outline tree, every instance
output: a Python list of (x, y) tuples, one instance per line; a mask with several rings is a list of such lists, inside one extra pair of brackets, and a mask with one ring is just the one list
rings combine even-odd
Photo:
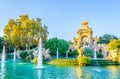
[(116, 57), (120, 55), (120, 39), (118, 40), (114, 40), (116, 39), (112, 40), (111, 40), (109, 44), (108, 44), (109, 56), (114, 57)]
[(3, 48), (4, 42), (4, 38), (2, 37), (0, 37), (0, 53), (1, 53)]
[(54, 56), (56, 55), (57, 47), (59, 51), (59, 55), (65, 56), (67, 49), (68, 51), (69, 46), (68, 42), (62, 39), (54, 38), (52, 38), (48, 40), (44, 45), (44, 46), (46, 49), (50, 49), (50, 54)]
[(98, 43), (102, 43), (107, 44), (109, 43), (111, 39), (118, 39), (116, 36), (108, 34), (104, 34), (104, 35), (99, 37), (99, 39)]
[(107, 59), (120, 62), (119, 58), (120, 59), (119, 55), (120, 57), (120, 39), (116, 40), (114, 39), (113, 41), (112, 39), (108, 45), (109, 55), (110, 56), (106, 57)]
[(94, 52), (91, 48), (87, 47), (85, 49), (84, 47), (84, 52), (83, 52), (85, 56), (93, 57), (94, 53)]
[(25, 49), (26, 46), (29, 50), (31, 46), (36, 46), (38, 43), (39, 38), (41, 37), (44, 43), (46, 41), (48, 32), (47, 30), (47, 26), (45, 26), (43, 27), (41, 23), (41, 19), (39, 18), (35, 19), (37, 20), (31, 19), (29, 19), (28, 15), (22, 15), (18, 18), (20, 19), (13, 20), (15, 19), (11, 19), (9, 20), (7, 25), (5, 26), (4, 31), (6, 39), (10, 42), (13, 47), (17, 49), (22, 48), (20, 49)]
[(48, 27), (45, 25), (43, 27), (42, 35), (43, 43), (45, 43), (47, 39), (47, 36), (49, 33), (47, 30)]
[(113, 50), (117, 49), (119, 45), (118, 40), (114, 40), (116, 39), (112, 40), (111, 39), (110, 43), (108, 43), (109, 50)]

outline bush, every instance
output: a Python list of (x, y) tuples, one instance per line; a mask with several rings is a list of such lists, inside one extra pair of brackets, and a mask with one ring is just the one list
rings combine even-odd
[(81, 56), (83, 57), (78, 57), (78, 59), (79, 65), (84, 65), (82, 66), (89, 64), (90, 64), (90, 58), (86, 56)]
[(75, 59), (54, 59), (49, 62), (48, 63), (48, 64), (59, 65), (78, 65), (78, 61)]
[(55, 38), (51, 38), (53, 39), (49, 39), (44, 45), (45, 49), (50, 49), (50, 55), (55, 56), (56, 56), (57, 49), (58, 47), (59, 55), (65, 57), (66, 53), (67, 49), (68, 51), (69, 46), (68, 42), (66, 40)]
[(21, 59), (25, 61), (29, 62), (31, 57), (31, 54), (27, 54), (29, 53), (26, 51), (21, 51), (20, 54)]
[(3, 47), (5, 40), (3, 37), (0, 37), (0, 53), (2, 53)]
[(85, 56), (92, 57), (93, 57), (94, 53), (91, 48), (86, 47), (84, 50), (84, 52), (83, 52)]
[(117, 56), (115, 57), (113, 57), (112, 60), (115, 61), (119, 61), (119, 57)]
[(27, 51), (21, 51), (20, 53), (20, 57), (23, 59), (25, 59), (28, 54)]
[(120, 49), (117, 54), (119, 57), (120, 55)]
[(49, 62), (48, 63), (48, 64), (59, 65), (77, 65), (81, 66), (88, 65), (90, 63), (90, 59), (88, 57), (84, 56), (79, 58), (78, 56), (78, 59), (54, 59)]
[(118, 61), (120, 64), (120, 57), (118, 57)]
[(69, 52), (68, 55), (70, 57), (74, 57), (78, 56), (78, 54), (77, 50), (75, 51)]
[(13, 57), (14, 56), (10, 53), (7, 53), (6, 58), (8, 59), (12, 59)]
[(103, 58), (103, 54), (99, 52), (97, 52), (97, 58)]

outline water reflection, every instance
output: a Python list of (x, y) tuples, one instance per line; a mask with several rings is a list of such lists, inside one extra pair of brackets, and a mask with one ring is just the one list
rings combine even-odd
[(79, 66), (78, 65), (75, 69), (75, 73), (77, 77), (77, 78), (81, 78), (82, 74), (82, 68)]
[(5, 63), (1, 63), (1, 79), (4, 79), (5, 77)]
[(120, 75), (119, 69), (120, 67), (118, 66), (109, 66), (107, 67), (109, 71), (109, 74), (108, 74), (111, 79), (118, 79), (118, 76), (120, 79), (119, 73)]
[(102, 67), (96, 66), (98, 67), (94, 66), (87, 66), (83, 67), (75, 66), (59, 66), (49, 65), (45, 65), (45, 68), (43, 69), (34, 69), (32, 64), (14, 64), (10, 62), (5, 62), (7, 63), (1, 63), (0, 72), (1, 70), (0, 79), (120, 79), (120, 66), (102, 66), (104, 67), (100, 66)]
[(42, 70), (40, 69), (38, 69), (37, 72), (37, 79), (41, 79)]
[[(75, 67), (74, 71), (75, 69), (74, 73), (75, 71), (75, 79), (94, 79), (93, 75), (90, 71), (85, 68), (87, 67), (83, 67), (78, 66), (76, 67)], [(86, 74), (87, 74), (87, 75), (86, 76)]]

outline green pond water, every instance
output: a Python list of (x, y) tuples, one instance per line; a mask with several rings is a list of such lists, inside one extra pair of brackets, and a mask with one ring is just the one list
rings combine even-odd
[(37, 67), (33, 64), (29, 63), (18, 62), (14, 63), (10, 61), (8, 61), (4, 64), (0, 64), (1, 68), (0, 66), (0, 79), (120, 79), (120, 66), (106, 66), (102, 67), (96, 66), (88, 66), (84, 67), (72, 66), (60, 66), (48, 65), (44, 65), (44, 68), (42, 69), (36, 69), (33, 67)]

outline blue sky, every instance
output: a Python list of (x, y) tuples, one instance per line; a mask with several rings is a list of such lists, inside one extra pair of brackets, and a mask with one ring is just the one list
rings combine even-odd
[(14, 18), (15, 19), (19, 18), (19, 16), (24, 14), (28, 14), (31, 19), (33, 18), (37, 18), (38, 17), (42, 19), (42, 24), (48, 26), (48, 30), (50, 34), (49, 33), (48, 38), (56, 37), (65, 39), (66, 40), (73, 40), (73, 37), (76, 37), (78, 28), (81, 28), (81, 22), (83, 21), (87, 21), (89, 22), (89, 26), (93, 29), (94, 33), (94, 37), (95, 36), (97, 35), (98, 37), (104, 34), (111, 34), (115, 35), (119, 37), (120, 35), (120, 28), (119, 30), (120, 24), (120, 0), (0, 0), (0, 36), (4, 35), (3, 34), (3, 29), (7, 23), (10, 18)]

